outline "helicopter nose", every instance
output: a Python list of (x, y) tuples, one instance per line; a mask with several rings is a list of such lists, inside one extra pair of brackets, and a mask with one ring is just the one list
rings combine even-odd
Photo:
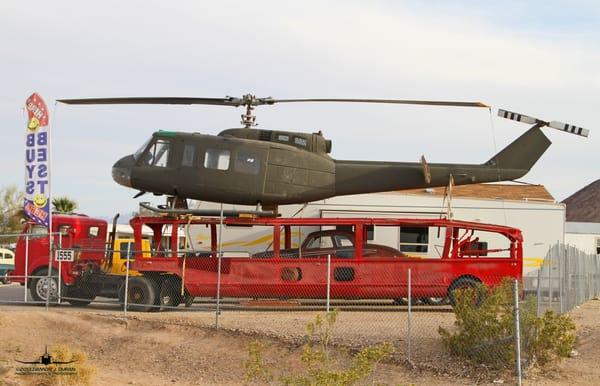
[(112, 172), (112, 176), (113, 180), (119, 184), (127, 187), (131, 187), (131, 169), (134, 165), (135, 161), (133, 155), (129, 155), (120, 159), (113, 165)]

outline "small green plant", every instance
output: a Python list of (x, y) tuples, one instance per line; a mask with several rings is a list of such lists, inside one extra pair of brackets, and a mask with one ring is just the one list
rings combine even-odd
[[(515, 361), (512, 281), (506, 278), (501, 284), (491, 290), (482, 285), (456, 291), (455, 328), (452, 332), (439, 326), (439, 332), (445, 344), (451, 353), (498, 369), (512, 367)], [(567, 356), (574, 347), (575, 339), (575, 326), (568, 315), (558, 315), (548, 310), (541, 318), (536, 315), (537, 306), (535, 297), (528, 297), (520, 306), (520, 325), (522, 357), (532, 364), (545, 364), (555, 358)], [(473, 299), (481, 299), (475, 303)]]
[(245, 361), (244, 366), (245, 371), (244, 378), (247, 381), (262, 381), (267, 382), (273, 379), (271, 372), (265, 363), (263, 356), (263, 352), (266, 346), (259, 341), (252, 341), (248, 347), (248, 352), (249, 358)]
[[(335, 325), (339, 312), (336, 310), (324, 315), (318, 314), (313, 322), (307, 323), (306, 330), (308, 335), (307, 343), (304, 345), (300, 359), (304, 369), (300, 374), (292, 374), (281, 377), (279, 381), (285, 385), (302, 386), (338, 386), (351, 385), (374, 374), (377, 364), (394, 352), (391, 344), (387, 342), (365, 348), (349, 358), (333, 350), (331, 346)], [(266, 367), (262, 358), (263, 345), (257, 342), (252, 342), (249, 347), (249, 357), (244, 366), (246, 370), (246, 381), (264, 381), (272, 379), (270, 370)]]

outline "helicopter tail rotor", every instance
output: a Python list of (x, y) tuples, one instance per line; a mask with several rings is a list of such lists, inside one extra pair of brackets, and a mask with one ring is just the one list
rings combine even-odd
[(498, 116), (508, 119), (517, 121), (529, 124), (539, 125), (539, 127), (547, 126), (558, 130), (585, 137), (589, 137), (589, 130), (573, 125), (556, 121), (544, 121), (537, 118), (505, 110), (499, 109), (498, 112)]

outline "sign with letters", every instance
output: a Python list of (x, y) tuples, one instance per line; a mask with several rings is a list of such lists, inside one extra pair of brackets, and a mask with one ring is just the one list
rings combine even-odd
[(28, 117), (25, 140), (25, 188), (24, 211), (27, 216), (37, 223), (48, 227), (51, 214), (50, 211), (50, 177), (49, 162), (50, 158), (49, 139), (49, 131), (48, 127), (49, 119), (49, 115), (47, 107), (42, 98), (37, 93), (33, 93), (26, 101), (26, 109)]

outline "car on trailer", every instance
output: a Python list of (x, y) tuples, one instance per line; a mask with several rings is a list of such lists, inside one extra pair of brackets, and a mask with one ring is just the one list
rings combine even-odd
[[(522, 279), (522, 235), (520, 230), (511, 227), (444, 219), (334, 218), (256, 218), (174, 217), (162, 216), (158, 217), (136, 217), (131, 220), (137, 252), (142, 250), (142, 226), (152, 229), (152, 245), (156, 247), (149, 258), (136, 258), (131, 267), (142, 274), (130, 279), (127, 292), (128, 300), (133, 310), (148, 311), (163, 307), (176, 307), (187, 297), (281, 298), (322, 299), (329, 295), (335, 299), (400, 299), (408, 296), (408, 280), (411, 280), (411, 296), (421, 298), (439, 298), (447, 296), (451, 303), (455, 303), (455, 293), (457, 289), (483, 284), (489, 287), (497, 285), (506, 277)], [(442, 235), (443, 243), (438, 258), (425, 258), (404, 253), (391, 247), (368, 244), (366, 234), (368, 226), (423, 228), (435, 228)], [(241, 227), (267, 227), (272, 236), (269, 250), (261, 253), (229, 253), (224, 257), (218, 238), (223, 228)], [(207, 228), (210, 234), (207, 247), (201, 250), (179, 249), (178, 235), (188, 227), (200, 225)], [(322, 229), (309, 235), (299, 248), (292, 248), (292, 227), (316, 226)], [(490, 243), (502, 246), (491, 248)], [(321, 240), (328, 240), (324, 247)]]

